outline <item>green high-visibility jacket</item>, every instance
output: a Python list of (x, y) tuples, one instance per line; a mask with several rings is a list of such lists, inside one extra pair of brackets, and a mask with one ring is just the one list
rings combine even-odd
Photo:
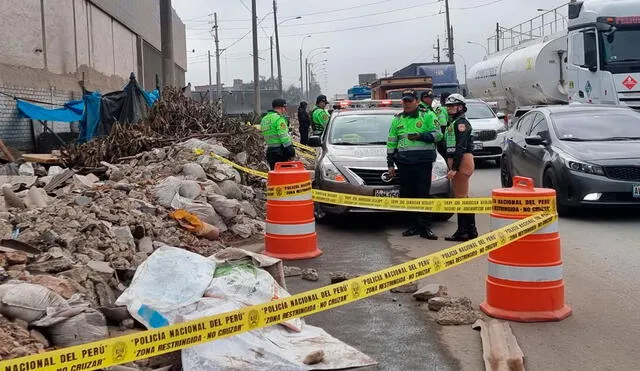
[(272, 110), (270, 110), (263, 118), (260, 125), (268, 150), (273, 148), (278, 149), (281, 147), (289, 147), (293, 145), (292, 139), (289, 133), (289, 128), (288, 123), (285, 117), (277, 112)]
[(314, 106), (311, 111), (312, 121), (312, 127), (314, 131), (324, 131), (325, 127), (329, 121), (330, 116), (329, 116), (328, 112), (321, 108), (316, 106)]
[(446, 106), (440, 106), (436, 111), (437, 117), (438, 115), (438, 120), (440, 124), (443, 128), (448, 126), (449, 116), (447, 111)]
[[(406, 164), (410, 165), (428, 163), (436, 160), (436, 149), (435, 144), (442, 139), (443, 136), (437, 124), (437, 117), (433, 111), (427, 111), (417, 110), (412, 113), (401, 113), (396, 115), (393, 120), (389, 132), (387, 143), (387, 161), (389, 168), (396, 164)], [(419, 134), (418, 140), (411, 140), (408, 138), (409, 134)]]

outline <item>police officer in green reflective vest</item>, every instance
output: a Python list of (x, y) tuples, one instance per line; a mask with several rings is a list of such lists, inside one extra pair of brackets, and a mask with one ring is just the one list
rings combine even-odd
[[(430, 193), (433, 163), (436, 159), (436, 143), (442, 139), (442, 133), (436, 125), (436, 115), (432, 112), (424, 112), (418, 108), (418, 98), (414, 90), (404, 90), (402, 97), (403, 112), (396, 115), (392, 122), (387, 141), (387, 159), (389, 175), (395, 178), (396, 174), (395, 165), (397, 166), (400, 183), (400, 198), (428, 198)], [(431, 218), (429, 213), (415, 212), (412, 215), (412, 226), (402, 234), (406, 237), (417, 235), (430, 240), (437, 240), (437, 236), (430, 229)]]
[(316, 100), (316, 104), (311, 111), (311, 117), (313, 132), (316, 136), (322, 134), (326, 126), (329, 121), (330, 115), (325, 109), (328, 103), (327, 97), (324, 95), (319, 95)]
[(427, 89), (421, 93), (420, 98), (419, 109), (426, 112), (426, 111), (430, 111), (434, 113), (435, 113), (435, 111), (432, 106), (433, 102), (433, 92), (431, 89)]
[[(450, 94), (449, 92), (443, 92), (440, 97), (440, 105), (435, 111), (436, 115), (438, 116), (438, 120), (440, 124), (441, 130), (444, 135), (448, 125), (449, 120), (449, 116), (445, 104)], [(446, 142), (443, 140), (438, 143), (438, 151), (443, 158), (447, 159), (446, 152)]]
[(286, 101), (283, 99), (275, 99), (272, 103), (272, 110), (268, 111), (261, 121), (261, 129), (267, 146), (266, 157), (271, 170), (274, 170), (276, 162), (284, 162), (292, 160), (295, 156), (295, 150), (293, 146), (293, 142), (289, 132), (289, 128), (288, 121), (285, 116), (286, 108)]

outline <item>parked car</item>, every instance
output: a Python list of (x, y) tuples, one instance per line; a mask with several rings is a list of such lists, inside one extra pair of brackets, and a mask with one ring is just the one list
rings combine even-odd
[[(393, 116), (400, 111), (389, 107), (379, 108), (350, 109), (335, 111), (322, 137), (310, 137), (309, 145), (320, 148), (314, 179), (314, 188), (322, 190), (358, 195), (388, 197), (399, 197), (399, 178), (388, 178), (388, 171), (386, 159), (386, 143)], [(450, 194), (450, 181), (446, 178), (447, 166), (444, 159), (439, 154), (433, 168), (431, 197), (448, 198)], [(321, 220), (329, 215), (342, 214), (354, 212), (370, 212), (374, 210), (325, 204), (316, 204), (316, 219)], [(441, 221), (448, 220), (453, 214), (434, 213), (434, 220)]]
[(512, 186), (512, 176), (524, 176), (534, 179), (536, 186), (556, 189), (557, 193), (557, 204), (559, 212), (563, 215), (574, 207), (591, 205), (606, 206), (640, 206), (640, 113), (622, 106), (578, 105), (564, 105), (534, 108), (521, 117), (509, 131), (501, 164), (501, 182), (504, 187)]
[(502, 156), (504, 137), (507, 130), (507, 126), (504, 121), (505, 113), (496, 113), (490, 105), (481, 100), (473, 99), (468, 99), (466, 116), (472, 127), (472, 134), (474, 138), (474, 147), (473, 154), (476, 159), (493, 160), (498, 164)]

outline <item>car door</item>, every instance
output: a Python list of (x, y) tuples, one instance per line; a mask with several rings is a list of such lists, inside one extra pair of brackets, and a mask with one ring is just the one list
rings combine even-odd
[(509, 132), (509, 136), (507, 138), (507, 155), (511, 164), (511, 174), (514, 176), (524, 176), (525, 172), (524, 158), (523, 158), (525, 146), (526, 146), (525, 138), (532, 126), (534, 120), (537, 115), (537, 112), (528, 112), (519, 119), (514, 128), (514, 129)]
[(549, 149), (550, 141), (549, 126), (545, 115), (538, 112), (533, 121), (531, 128), (525, 136), (539, 136), (547, 141), (547, 144), (535, 145), (529, 145), (525, 143), (522, 154), (522, 163), (523, 175), (532, 178), (537, 186), (542, 186), (542, 178), (547, 158), (549, 158)]

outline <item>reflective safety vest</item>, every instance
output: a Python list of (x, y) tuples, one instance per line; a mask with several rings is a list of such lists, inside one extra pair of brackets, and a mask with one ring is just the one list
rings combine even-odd
[(443, 128), (448, 126), (449, 116), (447, 111), (446, 106), (440, 106), (436, 111), (437, 117), (438, 115), (438, 120), (440, 124)]
[[(448, 125), (444, 133), (444, 137), (447, 149), (447, 157), (452, 157), (456, 152), (458, 145), (459, 144), (464, 147), (463, 152), (467, 152), (471, 153), (473, 150), (473, 144), (472, 129), (466, 120), (458, 126), (458, 121), (465, 116), (459, 116)], [(458, 143), (460, 140), (462, 143)]]
[[(436, 127), (437, 117), (433, 111), (427, 111), (417, 110), (416, 112), (409, 114), (403, 112), (395, 116), (392, 122), (387, 142), (388, 164), (394, 162), (408, 164), (414, 164), (434, 161), (436, 157), (435, 148), (435, 143), (442, 139), (442, 132)], [(408, 134), (420, 134), (419, 140), (409, 140)]]
[(312, 120), (312, 127), (314, 131), (324, 131), (325, 127), (328, 122), (330, 117), (327, 111), (319, 107), (314, 106), (311, 112)]
[(292, 145), (292, 140), (289, 131), (289, 127), (286, 118), (275, 111), (271, 110), (262, 118), (260, 126), (266, 143), (268, 148), (274, 148), (287, 147)]

